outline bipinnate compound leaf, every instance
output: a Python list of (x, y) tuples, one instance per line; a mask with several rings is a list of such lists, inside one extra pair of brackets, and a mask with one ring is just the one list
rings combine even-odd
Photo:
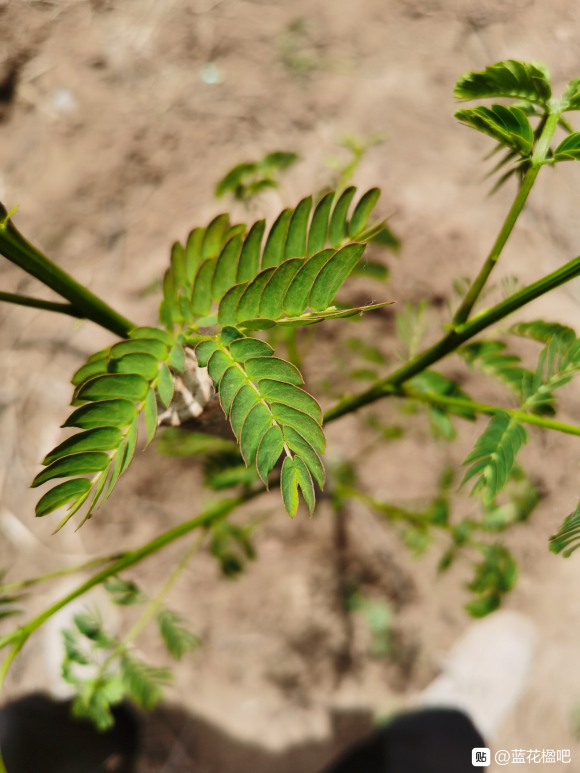
[[(211, 352), (207, 362), (208, 371), (213, 381), (223, 409), (239, 442), (242, 457), (248, 467), (254, 467), (264, 483), (268, 486), (268, 476), (282, 455), (289, 459), (294, 471), (296, 496), (301, 492), (310, 510), (314, 507), (313, 479), (322, 487), (324, 483), (324, 470), (319, 455), (324, 451), (325, 439), (321, 426), (322, 412), (316, 400), (300, 388), (303, 379), (295, 366), (274, 356), (271, 347), (259, 340), (241, 334), (234, 328), (225, 328), (220, 335), (213, 338), (210, 346), (208, 340), (197, 344), (196, 353), (204, 358)], [(247, 478), (238, 474), (235, 480), (245, 483)], [(283, 499), (293, 507), (292, 495)]]
[[(69, 503), (68, 513), (59, 528), (87, 502), (83, 523), (95, 508), (104, 502), (111, 493), (118, 478), (130, 465), (137, 447), (139, 414), (143, 412), (148, 444), (154, 438), (158, 424), (157, 407), (158, 401), (168, 405), (173, 395), (174, 381), (172, 371), (182, 372), (185, 362), (183, 347), (166, 332), (152, 328), (138, 328), (132, 331), (129, 338), (94, 355), (86, 364), (97, 363), (105, 372), (97, 375), (84, 365), (75, 375), (76, 388), (74, 402), (86, 401), (72, 413), (63, 426), (78, 428), (82, 431), (64, 441), (45, 457), (46, 468), (33, 480), (33, 487), (55, 478), (91, 475), (92, 479), (82, 478), (83, 482), (62, 488), (62, 483), (43, 497), (40, 506), (43, 513)], [(172, 263), (184, 283), (186, 269), (185, 256), (174, 247)]]
[(554, 151), (554, 159), (556, 162), (570, 160), (580, 160), (580, 132), (576, 132), (567, 136)]
[(183, 625), (183, 621), (181, 617), (171, 610), (167, 609), (163, 609), (157, 616), (160, 633), (169, 653), (174, 659), (179, 660), (186, 654), (193, 652), (199, 647), (200, 643), (199, 639)]
[(455, 85), (454, 96), (459, 99), (504, 98), (514, 98), (545, 106), (551, 96), (549, 77), (546, 68), (538, 63), (529, 63), (512, 60), (506, 60), (487, 67), (481, 72), (468, 73), (459, 78)]
[(529, 156), (532, 150), (534, 142), (534, 132), (524, 112), (516, 107), (508, 107), (501, 105), (493, 105), (489, 107), (482, 106), (469, 109), (456, 110), (455, 117), (462, 122), (490, 136), (503, 145), (511, 148), (525, 157)]
[(492, 502), (498, 492), (502, 490), (506, 483), (513, 468), (515, 458), (522, 445), (529, 439), (526, 430), (516, 419), (505, 413), (499, 413), (492, 418), (484, 432), (477, 441), (473, 450), (466, 458), (462, 464), (470, 466), (463, 478), (462, 485), (477, 475), (477, 479), (471, 493), (481, 492), (484, 502), (488, 503)]

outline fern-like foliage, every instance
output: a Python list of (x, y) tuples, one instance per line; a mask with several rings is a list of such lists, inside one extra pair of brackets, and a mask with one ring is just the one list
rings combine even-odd
[[(312, 196), (302, 200), (295, 209), (285, 209), (272, 226), (263, 245), (266, 221), (257, 221), (246, 234), (245, 225), (230, 225), (228, 214), (219, 215), (205, 228), (195, 228), (184, 245), (173, 244), (169, 269), (165, 272), (160, 318), (165, 330), (149, 327), (135, 328), (127, 339), (93, 355), (73, 377), (75, 410), (64, 425), (83, 430), (60, 444), (44, 460), (45, 469), (34, 479), (32, 486), (67, 477), (39, 500), (36, 512), (40, 517), (68, 504), (68, 511), (59, 528), (87, 502), (84, 520), (110, 495), (118, 478), (130, 464), (137, 446), (139, 417), (144, 416), (148, 443), (154, 438), (158, 422), (158, 406), (168, 407), (173, 397), (176, 377), (188, 367), (185, 349), (195, 348), (198, 366), (207, 368), (223, 409), (237, 439), (244, 462), (268, 485), (268, 475), (282, 455), (281, 486), (284, 503), (291, 516), (297, 511), (299, 490), (312, 512), (316, 487), (324, 485), (322, 413), (317, 402), (301, 388), (302, 378), (296, 367), (276, 357), (271, 347), (251, 333), (281, 325), (293, 327), (354, 315), (385, 304), (345, 309), (333, 300), (348, 276), (359, 266), (367, 243), (386, 233), (384, 223), (368, 224), (381, 191), (375, 188), (365, 192), (348, 216), (357, 189), (351, 186), (339, 196), (329, 192), (313, 207)], [(247, 474), (242, 482), (250, 486), (253, 478)]]
[(482, 72), (465, 74), (455, 83), (454, 96), (459, 99), (465, 100), (487, 98), (512, 98), (526, 101), (545, 107), (551, 96), (549, 74), (545, 65), (538, 63), (528, 63), (512, 60), (506, 60), (484, 68)]
[(580, 503), (574, 512), (567, 516), (561, 526), (558, 532), (550, 538), (550, 550), (556, 554), (562, 552), (564, 557), (569, 557), (574, 551), (580, 547)]
[(95, 508), (107, 499), (121, 474), (127, 469), (133, 458), (137, 442), (139, 415), (144, 414), (148, 443), (155, 437), (157, 426), (157, 404), (169, 405), (174, 391), (173, 372), (182, 372), (184, 365), (184, 348), (169, 334), (156, 328), (145, 327), (133, 329), (129, 339), (116, 344), (94, 355), (72, 378), (75, 388), (73, 404), (78, 406), (63, 426), (79, 428), (81, 432), (67, 439), (46, 456), (43, 462), (45, 469), (37, 475), (32, 484), (36, 486), (55, 479), (70, 478), (46, 493), (37, 504), (36, 514), (41, 517), (69, 503), (68, 515), (59, 524), (59, 529), (91, 498), (85, 514), (85, 521)]
[[(545, 344), (539, 355), (535, 373), (516, 364), (519, 360), (503, 354), (503, 348), (497, 346), (497, 342), (477, 342), (460, 348), (459, 352), (468, 362), (480, 360), (482, 370), (490, 372), (508, 385), (520, 399), (522, 411), (543, 415), (554, 415), (555, 390), (567, 384), (580, 370), (580, 341), (572, 329), (555, 323), (538, 321), (529, 323), (519, 323), (510, 329), (513, 334), (529, 337)], [(489, 503), (504, 486), (513, 468), (515, 457), (523, 443), (527, 442), (527, 432), (515, 416), (502, 412), (494, 416), (464, 462), (470, 466), (465, 475), (463, 482), (478, 476), (472, 493), (482, 492), (484, 501)]]
[(457, 351), (464, 361), (471, 367), (498, 380), (520, 399), (522, 399), (522, 384), (524, 377), (532, 375), (529, 370), (519, 365), (521, 359), (515, 355), (506, 353), (506, 345), (499, 341), (477, 341), (461, 346)]
[(190, 631), (184, 626), (181, 617), (171, 610), (167, 609), (163, 609), (159, 613), (157, 617), (160, 633), (169, 653), (174, 659), (179, 660), (186, 654), (193, 652), (199, 647), (200, 643), (199, 639)]
[(528, 439), (527, 431), (519, 422), (508, 414), (501, 412), (492, 418), (483, 434), (479, 437), (472, 452), (464, 459), (464, 465), (470, 465), (463, 478), (462, 485), (476, 476), (476, 480), (471, 493), (481, 492), (484, 503), (491, 503), (497, 494), (505, 485), (513, 468), (516, 455), (521, 447)]

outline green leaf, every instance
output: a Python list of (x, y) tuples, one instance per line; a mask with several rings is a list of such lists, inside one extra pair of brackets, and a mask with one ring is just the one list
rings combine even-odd
[(144, 710), (152, 710), (163, 697), (162, 688), (171, 682), (172, 676), (168, 669), (149, 666), (128, 655), (124, 655), (120, 661), (122, 678), (129, 696)]
[(221, 214), (214, 218), (207, 227), (203, 236), (201, 247), (201, 256), (202, 260), (216, 257), (220, 251), (223, 243), (224, 236), (229, 226), (229, 214)]
[(325, 473), (323, 465), (318, 454), (309, 442), (298, 432), (292, 426), (284, 426), (283, 430), (284, 438), (287, 444), (292, 451), (300, 455), (307, 465), (309, 470), (321, 489), (324, 487), (325, 479)]
[(222, 341), (225, 346), (229, 346), (233, 342), (244, 337), (243, 333), (242, 333), (235, 327), (231, 326), (227, 326), (222, 329), (220, 333), (220, 337)]
[(229, 368), (232, 364), (231, 358), (222, 350), (217, 350), (211, 357), (208, 363), (208, 373), (212, 380), (217, 391), (221, 379), (227, 368)]
[(149, 444), (155, 437), (157, 430), (158, 413), (157, 412), (157, 401), (154, 389), (150, 389), (147, 394), (144, 405), (143, 410), (147, 433), (147, 444)]
[(143, 353), (125, 354), (120, 358), (113, 358), (109, 360), (108, 369), (108, 373), (138, 374), (148, 381), (152, 380), (157, 376), (158, 368), (158, 360), (151, 355)]
[(274, 425), (263, 434), (258, 447), (256, 464), (259, 476), (268, 488), (268, 474), (273, 469), (283, 450), (284, 446), (284, 440), (280, 426)]
[(218, 317), (218, 322), (221, 327), (232, 326), (236, 326), (238, 322), (236, 311), (238, 303), (248, 284), (249, 283), (245, 282), (234, 286), (227, 291), (223, 297), (219, 306)]
[(98, 428), (92, 429), (76, 434), (66, 440), (59, 445), (45, 457), (42, 463), (44, 465), (48, 465), (62, 457), (86, 451), (102, 451), (111, 450), (117, 447), (121, 441), (122, 437), (121, 430), (116, 427), (110, 426), (105, 426)]
[(238, 234), (229, 240), (221, 252), (217, 260), (212, 282), (212, 296), (214, 300), (219, 302), (223, 297), (229, 288), (235, 285), (238, 266), (238, 260), (242, 244), (242, 235)]
[(324, 453), (326, 443), (324, 434), (319, 424), (308, 415), (292, 407), (279, 403), (271, 403), (271, 410), (274, 417), (281, 424), (290, 426), (303, 436), (310, 445), (319, 453)]
[(548, 76), (544, 68), (535, 64), (510, 60), (506, 60), (487, 67), (482, 72), (468, 73), (459, 78), (454, 88), (454, 96), (459, 99), (497, 98), (501, 97), (521, 99), (537, 104), (545, 105), (551, 97), (551, 90)]
[(169, 406), (173, 396), (174, 388), (174, 382), (170, 371), (166, 363), (163, 363), (160, 370), (157, 385), (157, 391), (161, 400), (165, 406)]
[(289, 225), (286, 239), (284, 256), (286, 260), (292, 258), (305, 256), (306, 252), (306, 242), (310, 212), (312, 207), (312, 195), (300, 201), (293, 213)]
[(562, 106), (564, 110), (580, 110), (580, 78), (576, 78), (570, 81), (562, 98)]
[(288, 362), (274, 357), (257, 357), (249, 358), (245, 363), (245, 368), (248, 375), (252, 380), (257, 381), (263, 378), (272, 379), (283, 381), (300, 386), (303, 382), (301, 375), (297, 368)]
[(258, 383), (260, 394), (270, 402), (274, 401), (283, 403), (291, 406), (309, 415), (320, 424), (322, 423), (322, 411), (316, 400), (306, 392), (298, 387), (286, 382), (268, 379), (261, 379)]
[(164, 275), (163, 284), (163, 302), (164, 312), (159, 314), (165, 322), (170, 321), (169, 328), (170, 330), (173, 322), (179, 322), (181, 318), (179, 307), (176, 298), (177, 295), (176, 290), (173, 284), (173, 277), (170, 269), (167, 269)]
[(357, 204), (353, 213), (349, 226), (349, 234), (351, 238), (355, 238), (361, 234), (364, 230), (368, 220), (377, 203), (381, 193), (380, 188), (372, 188), (365, 193)]
[(308, 238), (307, 254), (309, 258), (325, 248), (327, 238), (329, 219), (335, 194), (334, 192), (328, 192), (320, 201), (316, 206), (309, 231)]
[(564, 326), (558, 323), (550, 323), (540, 320), (530, 322), (526, 322), (518, 323), (510, 327), (509, 332), (516, 335), (530, 338), (545, 344), (553, 337), (558, 337), (564, 346), (569, 346), (576, 340), (576, 333), (572, 328)]
[(457, 110), (454, 116), (462, 122), (492, 137), (502, 144), (512, 148), (522, 155), (527, 156), (531, 153), (534, 142), (534, 134), (531, 126), (524, 112), (515, 107), (507, 107), (500, 105), (492, 105), (491, 108), (482, 106), (476, 108)]
[(210, 258), (202, 263), (198, 271), (193, 289), (191, 303), (191, 307), (193, 314), (200, 317), (204, 317), (210, 312), (212, 305), (212, 280), (216, 262), (214, 258)]
[(283, 261), (285, 244), (289, 225), (292, 215), (292, 210), (286, 209), (281, 212), (269, 232), (263, 254), (261, 266), (262, 270), (273, 266), (277, 266)]
[(247, 384), (248, 380), (246, 375), (236, 364), (226, 369), (219, 383), (219, 397), (222, 408), (227, 418), (229, 414), (234, 397), (242, 385)]
[(290, 316), (298, 316), (304, 313), (308, 306), (309, 296), (314, 283), (321, 270), (328, 262), (335, 253), (333, 249), (325, 249), (315, 254), (313, 257), (309, 258), (295, 276), (283, 300), (283, 310)]
[(566, 517), (557, 533), (550, 537), (550, 551), (556, 554), (562, 552), (564, 557), (568, 557), (576, 550), (580, 547), (580, 505), (578, 505), (575, 511)]
[(37, 475), (32, 482), (31, 487), (36, 487), (52, 479), (72, 476), (93, 474), (103, 470), (109, 465), (109, 456), (103, 452), (81, 452), (58, 459), (52, 463)]
[(74, 427), (85, 429), (107, 426), (124, 427), (128, 425), (132, 420), (136, 413), (135, 405), (130, 401), (123, 399), (114, 399), (97, 402), (79, 407), (72, 413), (62, 426), (63, 428), (68, 427)]
[(133, 329), (129, 334), (129, 338), (134, 339), (157, 339), (170, 348), (175, 342), (174, 338), (168, 332), (152, 327), (139, 327)]
[(142, 604), (147, 601), (147, 597), (142, 593), (134, 582), (123, 579), (117, 576), (114, 576), (105, 581), (104, 586), (105, 590), (112, 596), (111, 600), (114, 604), (122, 606), (130, 606)]
[[(123, 443), (119, 448), (115, 456), (112, 465), (112, 470), (106, 490), (101, 501), (101, 505), (106, 501), (112, 492), (120, 474), (122, 465), (125, 457), (125, 453), (127, 445), (127, 439), (124, 439)], [(131, 425), (133, 428), (134, 424)]]
[(293, 459), (287, 456), (284, 460), (282, 467), (281, 480), (281, 490), (285, 508), (290, 516), (294, 517), (298, 507), (298, 480), (297, 471)]
[(91, 488), (91, 481), (85, 478), (79, 478), (77, 479), (69, 480), (56, 486), (42, 496), (36, 506), (36, 516), (41, 517), (46, 515), (83, 496), (87, 495)]
[(276, 320), (283, 315), (283, 300), (289, 287), (293, 280), (296, 274), (304, 264), (304, 258), (291, 258), (283, 262), (279, 267), (275, 269), (275, 273), (270, 278), (263, 290), (259, 303), (259, 313), (253, 315), (272, 320)]
[(135, 418), (132, 423), (126, 438), (126, 443), (124, 448), (122, 461), (119, 474), (121, 474), (128, 468), (132, 461), (135, 453), (138, 431), (138, 425), (137, 418)]
[(378, 232), (374, 233), (370, 236), (364, 233), (359, 236), (359, 241), (367, 241), (371, 243), (376, 244), (396, 252), (400, 251), (401, 244), (400, 240), (395, 236), (389, 228), (383, 226)]
[(103, 374), (107, 372), (108, 358), (105, 356), (99, 359), (88, 362), (75, 372), (70, 382), (75, 386), (76, 386), (97, 375)]
[(277, 271), (276, 267), (271, 267), (260, 272), (250, 283), (244, 291), (237, 305), (236, 311), (236, 315), (238, 322), (255, 319), (259, 317), (260, 300), (263, 290), (273, 273)]
[(240, 449), (245, 462), (248, 466), (255, 461), (259, 444), (264, 434), (272, 425), (272, 416), (269, 409), (262, 403), (257, 403), (249, 412), (242, 426), (240, 437)]
[(173, 280), (174, 289), (177, 291), (181, 288), (186, 289), (188, 285), (185, 268), (185, 253), (183, 247), (179, 242), (175, 242), (172, 246), (171, 252), (170, 263)]
[(169, 358), (168, 363), (173, 369), (179, 371), (177, 372), (183, 373), (185, 365), (185, 356), (184, 351), (182, 345), (176, 344), (171, 350), (169, 354)]
[(243, 244), (238, 263), (237, 269), (236, 282), (241, 283), (253, 280), (258, 273), (260, 266), (260, 259), (261, 245), (265, 227), (265, 220), (255, 222), (251, 228)]
[(199, 639), (182, 625), (182, 618), (174, 612), (164, 608), (157, 616), (157, 620), (161, 634), (169, 653), (174, 659), (179, 660), (186, 654), (193, 652), (199, 647), (200, 643)]
[(218, 349), (219, 345), (216, 340), (206, 340), (199, 343), (195, 348), (195, 354), (200, 367), (207, 367), (207, 363), (214, 352)]
[(231, 407), (230, 416), (230, 422), (235, 435), (239, 440), (244, 422), (250, 410), (260, 401), (260, 397), (254, 388), (248, 385), (243, 385), (236, 394)]
[(486, 616), (500, 607), (501, 600), (500, 595), (496, 593), (491, 593), (466, 604), (464, 608), (468, 613), (471, 616), (475, 618), (481, 618)]
[(299, 456), (295, 456), (293, 461), (297, 477), (297, 481), (309, 510), (310, 514), (313, 512), (315, 503), (315, 496), (312, 478), (308, 469), (304, 462)]
[(506, 483), (513, 468), (515, 458), (522, 444), (527, 442), (528, 437), (526, 431), (515, 419), (504, 413), (499, 413), (492, 418), (484, 432), (477, 441), (473, 451), (464, 459), (463, 465), (471, 464), (462, 481), (462, 485), (474, 476), (479, 476), (471, 493), (482, 490), (484, 503), (489, 504)]
[(329, 233), (328, 238), (331, 245), (336, 248), (340, 247), (343, 241), (347, 238), (348, 234), (347, 216), (351, 201), (356, 192), (356, 187), (350, 186), (343, 192), (335, 206), (330, 220)]
[(349, 244), (337, 252), (322, 268), (318, 274), (310, 292), (309, 305), (314, 311), (324, 311), (330, 304), (342, 285), (358, 262), (365, 249), (365, 244)]
[(560, 143), (554, 152), (554, 159), (556, 162), (570, 160), (580, 160), (580, 132), (576, 132), (569, 135)]
[(189, 233), (185, 249), (185, 265), (187, 286), (192, 287), (199, 266), (202, 260), (201, 253), (201, 248), (205, 232), (205, 228), (196, 228)]
[(218, 183), (215, 190), (215, 195), (218, 199), (222, 197), (228, 192), (235, 192), (237, 188), (248, 175), (255, 173), (256, 169), (256, 163), (242, 163), (237, 165), (226, 174)]
[(131, 339), (120, 342), (112, 346), (109, 352), (109, 356), (115, 358), (119, 358), (129, 354), (141, 353), (150, 355), (159, 360), (167, 358), (168, 346), (158, 339), (152, 338), (143, 338), (141, 339)]
[(231, 343), (229, 346), (230, 353), (236, 362), (245, 362), (247, 359), (257, 357), (267, 357), (273, 355), (273, 348), (268, 344), (258, 339), (252, 338), (239, 338)]
[(122, 398), (136, 402), (145, 398), (148, 388), (148, 384), (146, 379), (139, 375), (133, 374), (112, 374), (110, 375), (98, 376), (92, 379), (81, 386), (76, 395), (76, 399), (95, 401), (99, 401), (106, 400), (110, 398)]

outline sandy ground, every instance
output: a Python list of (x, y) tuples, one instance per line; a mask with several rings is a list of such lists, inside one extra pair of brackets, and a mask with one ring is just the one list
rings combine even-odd
[[(236, 218), (266, 217), (333, 180), (325, 160), (341, 152), (336, 144), (347, 132), (362, 138), (384, 131), (387, 141), (366, 153), (353, 181), (361, 187), (382, 186), (381, 208), (404, 243), (400, 258), (388, 258), (392, 274), (389, 285), (353, 284), (353, 298), (379, 293), (396, 302), (429, 300), (433, 323), (443, 319), (453, 276), (474, 275), (511, 202), (511, 184), (489, 199), (482, 161), (490, 142), (456, 123), (451, 87), (459, 74), (508, 57), (545, 60), (552, 72), (555, 93), (580, 72), (579, 5), (569, 0), (466, 0), (319, 0), (315, 3), (223, 0), (0, 0), (0, 199), (9, 207), (21, 205), (14, 222), (53, 258), (132, 320), (154, 323), (159, 296), (145, 292), (165, 268), (170, 243), (221, 211), (212, 194), (216, 181), (234, 164), (280, 148), (297, 151), (303, 160), (286, 176), (284, 197), (266, 196), (248, 210), (236, 204)], [(468, 625), (461, 569), (435, 580), (437, 550), (413, 560), (395, 535), (362, 506), (351, 509), (347, 556), (337, 556), (332, 516), (325, 505), (311, 521), (302, 512), (293, 523), (284, 516), (274, 493), (240, 515), (264, 517), (256, 542), (259, 558), (237, 582), (219, 581), (215, 560), (201, 554), (184, 576), (172, 600), (204, 642), (198, 654), (178, 666), (170, 700), (181, 708), (157, 714), (143, 771), (315, 770), (350, 739), (363, 733), (372, 717), (409, 706), (438, 671), (447, 650)], [(105, 331), (44, 313), (3, 306), (0, 310), (2, 531), (0, 561), (15, 579), (124, 546), (132, 547), (201, 510), (206, 497), (195, 461), (160, 458), (152, 448), (137, 460), (102, 511), (78, 533), (69, 528), (52, 538), (53, 521), (33, 521), (36, 492), (27, 489), (43, 455), (58, 442), (70, 399), (70, 376), (86, 357), (111, 340)], [(580, 639), (580, 557), (566, 561), (547, 552), (547, 539), (578, 500), (580, 446), (575, 438), (536, 434), (521, 459), (545, 496), (530, 522), (507, 538), (522, 570), (518, 585), (505, 604), (530, 616), (539, 630), (538, 650), (526, 692), (494, 741), (496, 748), (571, 748), (573, 761), (580, 758), (578, 643)], [(543, 172), (497, 270), (497, 279), (515, 274), (522, 283), (533, 281), (579, 253), (580, 176), (575, 164)], [(358, 469), (363, 487), (373, 494), (396, 503), (433, 495), (441, 468), (461, 461), (484, 424), (462, 426), (457, 444), (430, 442), (426, 420), (415, 417), (402, 441), (378, 447)], [(341, 559), (349, 571), (365, 578), (367, 593), (392, 603), (399, 646), (397, 659), (371, 659), (367, 629), (356, 615), (346, 621), (338, 600)], [(353, 327), (341, 322), (319, 332), (305, 362), (306, 385), (319, 395), (321, 380), (333, 374)], [(46, 665), (46, 639), (41, 634), (30, 642), (10, 673), (7, 695), (39, 687), (55, 688), (54, 665)], [(370, 440), (357, 416), (329, 425), (330, 457), (355, 460)], [(525, 314), (576, 324), (580, 289), (572, 284), (535, 303)], [(184, 547), (177, 546), (135, 571), (134, 578), (153, 594)], [(356, 328), (392, 358), (396, 346), (392, 310)], [(5, 260), (0, 266), (2, 290), (49, 295)], [(500, 388), (463, 373), (463, 384), (484, 401), (502, 400)], [(571, 386), (561, 400), (561, 420), (579, 423), (577, 388)], [(65, 590), (61, 584), (30, 600), (29, 609), (39, 609)], [(386, 421), (401, 423), (399, 405), (384, 404), (375, 409)], [(162, 651), (153, 638), (142, 643), (146, 657), (160, 661)], [(459, 496), (456, 515), (467, 514), (474, 504)], [(444, 372), (459, 374), (461, 365), (449, 362)]]

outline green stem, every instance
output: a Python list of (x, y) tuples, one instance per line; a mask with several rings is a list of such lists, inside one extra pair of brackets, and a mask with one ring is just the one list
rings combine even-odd
[(120, 643), (103, 662), (99, 668), (95, 680), (96, 684), (105, 673), (108, 667), (117, 657), (125, 652), (128, 646), (134, 642), (160, 610), (165, 599), (201, 545), (206, 532), (203, 532), (198, 538), (193, 541), (181, 560), (170, 574), (155, 598), (150, 601), (143, 613)]
[(135, 325), (115, 311), (103, 301), (94, 295), (46, 257), (23, 237), (13, 224), (5, 207), (0, 203), (0, 253), (27, 272), (55, 291), (78, 309), (81, 315), (122, 337), (126, 337)]
[(0, 292), (0, 302), (4, 302), (61, 313), (78, 318), (82, 318), (86, 315), (71, 304), (65, 304), (42, 300), (26, 296), (4, 292)]
[[(224, 517), (239, 506), (264, 492), (266, 487), (262, 487), (236, 497), (222, 500), (195, 518), (180, 524), (165, 532), (137, 550), (129, 551), (111, 565), (99, 572), (21, 627), (0, 638), (0, 649), (12, 644), (20, 650), (30, 635), (61, 609), (74, 600), (111, 577), (134, 565), (185, 535), (198, 528), (203, 528)], [(10, 664), (17, 653), (13, 648), (9, 653), (0, 673), (0, 689)]]
[(0, 594), (8, 593), (28, 588), (40, 583), (71, 574), (89, 570), (104, 563), (109, 563), (117, 561), (125, 556), (125, 553), (117, 553), (108, 556), (98, 557), (74, 566), (61, 569), (42, 575), (32, 578), (3, 585), (0, 586)]
[(466, 321), (501, 253), (512, 231), (523, 208), (540, 169), (547, 156), (554, 133), (557, 127), (560, 116), (559, 111), (549, 114), (531, 159), (530, 165), (522, 181), (515, 199), (497, 238), (489, 254), (478, 275), (470, 287), (453, 320), (454, 324), (460, 325)]
[(478, 315), (468, 322), (452, 330), (431, 347), (410, 361), (386, 378), (378, 381), (365, 392), (342, 400), (324, 414), (324, 424), (334, 420), (341, 416), (354, 411), (387, 395), (396, 394), (403, 383), (454, 351), (462, 344), (483, 330), (539, 297), (580, 275), (580, 257), (577, 258), (533, 284), (516, 293), (494, 307)]
[(469, 410), (480, 413), (493, 416), (499, 413), (505, 413), (523, 423), (572, 435), (580, 436), (580, 427), (563, 423), (537, 415), (528, 413), (522, 410), (505, 408), (476, 402), (462, 398), (449, 397), (428, 392), (419, 392), (406, 388), (396, 394), (396, 396), (405, 397), (427, 403), (440, 405), (444, 407)]

